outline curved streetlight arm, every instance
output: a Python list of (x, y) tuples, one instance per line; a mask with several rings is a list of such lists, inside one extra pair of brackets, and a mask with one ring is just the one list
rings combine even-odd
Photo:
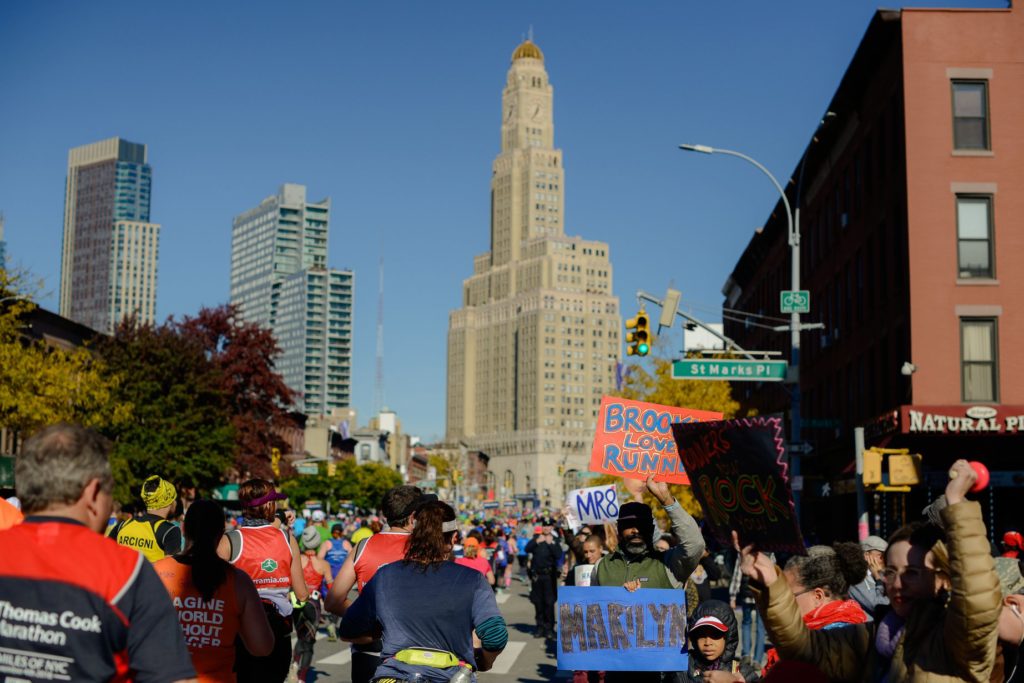
[(732, 150), (711, 147), (703, 145), (682, 144), (678, 146), (683, 150), (711, 154), (722, 154), (736, 157), (744, 160), (758, 168), (762, 173), (766, 175), (775, 187), (783, 201), (786, 212), (788, 231), (788, 245), (793, 246), (799, 245), (799, 235), (795, 233), (792, 212), (789, 201), (783, 188), (771, 172), (762, 164), (748, 155)]

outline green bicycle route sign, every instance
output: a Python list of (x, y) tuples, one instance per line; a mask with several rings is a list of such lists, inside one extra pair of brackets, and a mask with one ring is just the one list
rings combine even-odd
[(810, 294), (809, 290), (785, 290), (780, 293), (780, 308), (782, 313), (796, 313), (805, 314), (810, 312)]

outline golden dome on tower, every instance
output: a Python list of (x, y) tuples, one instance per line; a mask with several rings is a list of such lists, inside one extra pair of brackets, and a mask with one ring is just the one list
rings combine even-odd
[(543, 54), (539, 47), (529, 39), (527, 39), (516, 48), (512, 55), (512, 62), (522, 58), (529, 58), (543, 61)]

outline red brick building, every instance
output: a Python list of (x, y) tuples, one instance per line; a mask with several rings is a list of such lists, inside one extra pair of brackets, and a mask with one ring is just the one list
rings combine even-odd
[[(827, 110), (832, 113), (806, 149), (800, 208), (802, 288), (811, 290), (811, 312), (803, 320), (823, 323), (826, 329), (802, 333), (800, 378), (804, 439), (816, 447), (814, 455), (803, 459), (805, 524), (818, 519), (821, 536), (853, 536), (854, 496), (844, 494), (852, 475), (854, 426), (865, 426), (868, 446), (906, 447), (921, 454), (927, 482), (909, 494), (880, 494), (869, 500), (879, 533), (889, 533), (901, 519), (913, 519), (929, 498), (941, 492), (950, 462), (959, 457), (984, 461), (993, 472), (993, 486), (980, 496), (994, 535), (1022, 523), (1011, 489), (1024, 483), (1024, 309), (1024, 10), (1011, 8), (880, 11), (875, 15)], [(746, 248), (724, 288), (726, 309), (779, 316), (779, 292), (790, 287), (785, 211), (780, 203)], [(727, 321), (725, 333), (746, 348), (787, 350), (790, 335)], [(791, 402), (784, 386), (735, 384), (738, 397), (764, 412), (787, 411)], [(796, 210), (799, 166), (786, 190)]]

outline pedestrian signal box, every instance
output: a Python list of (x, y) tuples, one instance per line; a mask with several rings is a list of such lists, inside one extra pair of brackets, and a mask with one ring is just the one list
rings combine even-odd
[(889, 474), (890, 484), (894, 486), (909, 485), (918, 485), (921, 481), (921, 455), (917, 454), (894, 454), (889, 456)]
[[(911, 454), (908, 449), (892, 449), (877, 448), (864, 451), (863, 458), (864, 463), (863, 478), (863, 485), (870, 487), (877, 487), (878, 491), (891, 490), (887, 487), (907, 487), (921, 483), (921, 464), (922, 456), (918, 454)], [(887, 471), (889, 480), (883, 485), (883, 479)], [(909, 487), (903, 490), (909, 491)]]
[(864, 461), (863, 481), (864, 485), (869, 486), (881, 484), (882, 480), (882, 453), (872, 450), (866, 450), (863, 455)]

